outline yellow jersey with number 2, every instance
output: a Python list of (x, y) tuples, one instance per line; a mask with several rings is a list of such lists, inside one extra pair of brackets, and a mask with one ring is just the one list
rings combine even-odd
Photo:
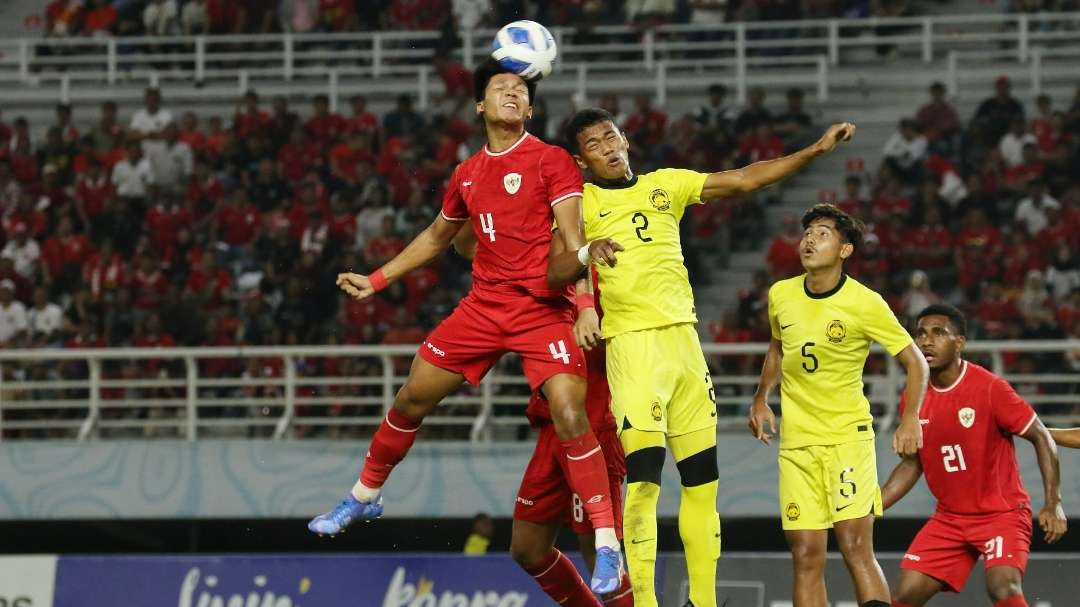
[(772, 337), (782, 342), (781, 420), (780, 449), (787, 449), (818, 445), (835, 445), (874, 437), (869, 403), (864, 394), (862, 376), (871, 341), (879, 342), (892, 357), (912, 343), (912, 339), (880, 295), (844, 274), (836, 288), (826, 293), (814, 294), (805, 289), (805, 275), (775, 282), (768, 294), (768, 311)]
[(615, 267), (597, 264), (601, 303), (605, 314), (602, 324), (603, 338), (609, 339), (623, 333), (697, 321), (692, 291), (682, 253), (679, 225), (688, 204), (701, 203), (700, 196), (707, 174), (681, 169), (661, 169), (644, 175), (636, 175), (630, 180), (617, 186), (604, 186), (593, 183), (585, 183), (582, 203), (586, 239), (612, 238), (626, 249), (618, 255)]

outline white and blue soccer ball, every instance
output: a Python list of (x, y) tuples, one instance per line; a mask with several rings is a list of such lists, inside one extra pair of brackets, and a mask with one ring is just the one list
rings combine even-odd
[(550, 74), (557, 54), (556, 43), (551, 33), (542, 25), (534, 21), (520, 20), (505, 25), (498, 31), (492, 44), (492, 56), (500, 65), (527, 80), (538, 80)]

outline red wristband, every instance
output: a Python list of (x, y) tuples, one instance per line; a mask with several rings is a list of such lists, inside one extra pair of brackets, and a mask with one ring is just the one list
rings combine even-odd
[(376, 293), (384, 289), (390, 284), (384, 275), (382, 269), (380, 268), (368, 276), (368, 280)]
[(577, 293), (574, 300), (577, 308), (579, 310), (587, 308), (595, 308), (594, 294), (590, 293)]

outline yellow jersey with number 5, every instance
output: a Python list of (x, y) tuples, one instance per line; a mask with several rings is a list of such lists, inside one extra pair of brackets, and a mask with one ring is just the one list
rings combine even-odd
[(605, 313), (601, 328), (605, 339), (629, 332), (697, 321), (692, 291), (682, 253), (679, 225), (687, 205), (701, 202), (700, 196), (707, 174), (681, 169), (661, 169), (613, 186), (586, 182), (583, 193), (583, 216), (586, 240), (612, 238), (626, 249), (618, 254), (615, 267), (597, 264), (601, 303)]
[(768, 312), (772, 337), (782, 343), (781, 417), (780, 449), (819, 445), (835, 445), (874, 437), (869, 401), (864, 394), (862, 376), (871, 341), (881, 344), (892, 357), (912, 343), (912, 339), (880, 295), (844, 274), (838, 285), (827, 293), (812, 293), (805, 288), (805, 275), (775, 282), (768, 294)]

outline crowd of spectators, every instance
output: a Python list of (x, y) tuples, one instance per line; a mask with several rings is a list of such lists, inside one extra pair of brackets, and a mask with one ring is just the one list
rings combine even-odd
[[(416, 111), (409, 96), (399, 97), (393, 110), (376, 117), (363, 97), (352, 98), (346, 114), (331, 112), (326, 97), (315, 96), (303, 117), (283, 97), (267, 102), (251, 91), (242, 97), (233, 116), (203, 116), (173, 110), (157, 89), (148, 89), (141, 109), (124, 117), (112, 101), (96, 109), (58, 105), (52, 125), (32, 125), (20, 117), (0, 123), (0, 348), (49, 348), (338, 344), (414, 344), (451, 310), (469, 284), (469, 263), (451, 253), (363, 303), (348, 300), (335, 288), (334, 277), (341, 270), (369, 271), (391, 258), (436, 215), (445, 181), (454, 165), (482, 145), (483, 135), (466, 99), (448, 99), (453, 110), (432, 116)], [(599, 100), (625, 127), (639, 172), (663, 165), (714, 171), (776, 156), (807, 138), (811, 120), (801, 109), (801, 92), (791, 91), (786, 112), (774, 117), (764, 107), (764, 92), (754, 91), (750, 105), (740, 110), (728, 102), (725, 87), (716, 85), (699, 111), (672, 120), (643, 96), (625, 113), (614, 94)], [(706, 280), (697, 251), (726, 251), (728, 242), (750, 249), (761, 239), (761, 202), (751, 197), (722, 204), (694, 205), (684, 223), (687, 259), (696, 281)], [(202, 377), (279, 377), (283, 372), (281, 359), (203, 362)], [(180, 362), (145, 360), (107, 363), (104, 378), (183, 377)], [(378, 361), (297, 361), (301, 375), (379, 375)], [(86, 378), (86, 364), (56, 366), (29, 364), (3, 366), (7, 378)], [(529, 130), (557, 143), (564, 119), (549, 116), (541, 96)], [(378, 393), (378, 387), (352, 387), (350, 394)], [(108, 398), (124, 398), (123, 389), (102, 392)], [(407, 356), (396, 362), (398, 373), (407, 372)], [(253, 393), (271, 394), (279, 387), (257, 387)]]
[[(1080, 86), (1071, 100), (1039, 95), (1030, 109), (1012, 94), (1010, 80), (1003, 76), (994, 81), (994, 94), (981, 102), (967, 121), (963, 121), (938, 82), (929, 87), (929, 100), (911, 117), (903, 118), (883, 147), (881, 166), (871, 175), (852, 162), (841, 195), (827, 197), (868, 225), (866, 240), (846, 266), (850, 273), (883, 294), (898, 316), (910, 325), (917, 312), (930, 303), (945, 301), (958, 305), (967, 313), (973, 336), (982, 339), (1031, 339), (1080, 338)], [(768, 339), (768, 325), (764, 316), (764, 295), (769, 281), (802, 272), (794, 246), (802, 233), (795, 217), (787, 217), (783, 233), (775, 237), (766, 256), (768, 268), (745, 295), (741, 308), (716, 330), (718, 340)], [(1080, 372), (1080, 351), (1060, 357), (1005, 353), (1007, 371), (1024, 373), (1036, 367)]]

